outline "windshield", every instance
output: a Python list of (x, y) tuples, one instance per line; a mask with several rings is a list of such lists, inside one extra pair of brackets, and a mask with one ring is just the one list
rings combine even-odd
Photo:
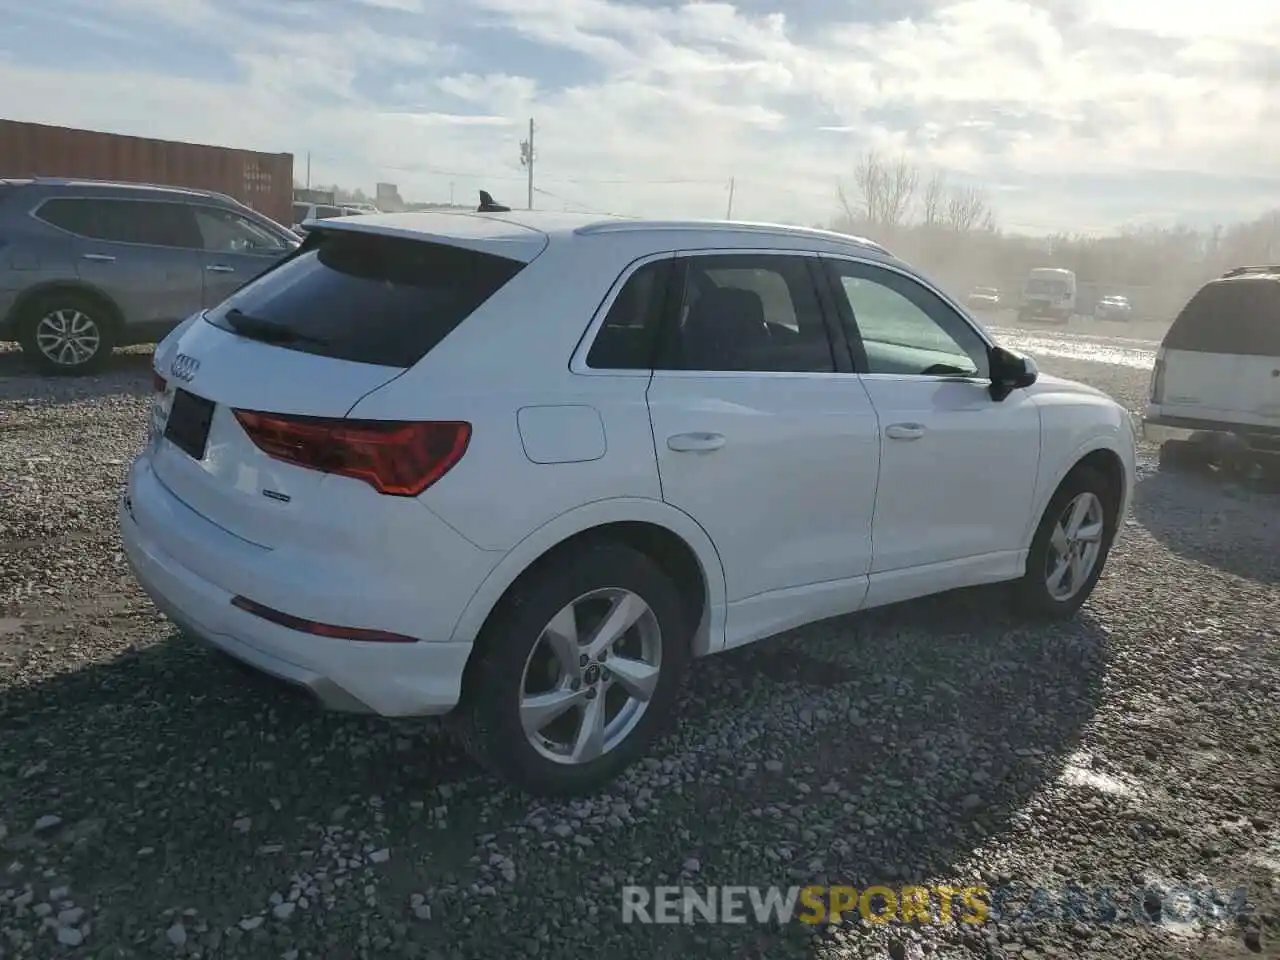
[(1060, 295), (1068, 293), (1070, 289), (1069, 285), (1062, 280), (1039, 278), (1030, 278), (1026, 284), (1026, 292), (1030, 294), (1045, 294)]

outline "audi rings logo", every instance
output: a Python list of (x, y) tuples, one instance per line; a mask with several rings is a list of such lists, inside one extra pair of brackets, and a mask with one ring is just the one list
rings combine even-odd
[(184, 382), (191, 382), (198, 371), (200, 364), (199, 359), (180, 353), (174, 359), (171, 365), (170, 372), (173, 377)]

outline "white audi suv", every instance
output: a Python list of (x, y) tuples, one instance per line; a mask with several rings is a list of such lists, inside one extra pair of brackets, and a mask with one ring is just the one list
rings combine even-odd
[(1032, 361), (1001, 348), (956, 301), (876, 243), (839, 234), (765, 224), (637, 221), (536, 213), (379, 214), (316, 222), (298, 250), (218, 306), (190, 318), (157, 347), (151, 437), (131, 469), (119, 512), (124, 544), (139, 583), (184, 630), (260, 670), (310, 690), (328, 707), (397, 717), (447, 714), (479, 761), (523, 790), (551, 795), (596, 790), (638, 757), (671, 718), (688, 662), (819, 619), (971, 585), (1011, 581), (1011, 599), (1033, 616), (1069, 617), (1084, 603), (1101, 573), (1135, 480), (1131, 417), (1100, 391), (1038, 373)]

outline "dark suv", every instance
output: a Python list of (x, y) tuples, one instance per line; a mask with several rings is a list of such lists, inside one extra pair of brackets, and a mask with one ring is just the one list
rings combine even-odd
[(298, 238), (282, 226), (226, 196), (210, 192), (148, 185), (55, 179), (0, 180), (0, 340), (17, 340), (30, 361), (47, 373), (90, 373), (117, 346), (156, 342), (190, 314), (216, 304), (298, 246)]

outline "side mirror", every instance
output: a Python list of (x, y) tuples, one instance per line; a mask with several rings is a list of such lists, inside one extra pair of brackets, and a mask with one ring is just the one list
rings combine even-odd
[(1038, 378), (1038, 368), (1033, 359), (998, 346), (992, 348), (989, 354), (989, 362), (991, 383), (990, 394), (996, 402), (1002, 401), (1015, 390), (1025, 388), (1034, 384)]

